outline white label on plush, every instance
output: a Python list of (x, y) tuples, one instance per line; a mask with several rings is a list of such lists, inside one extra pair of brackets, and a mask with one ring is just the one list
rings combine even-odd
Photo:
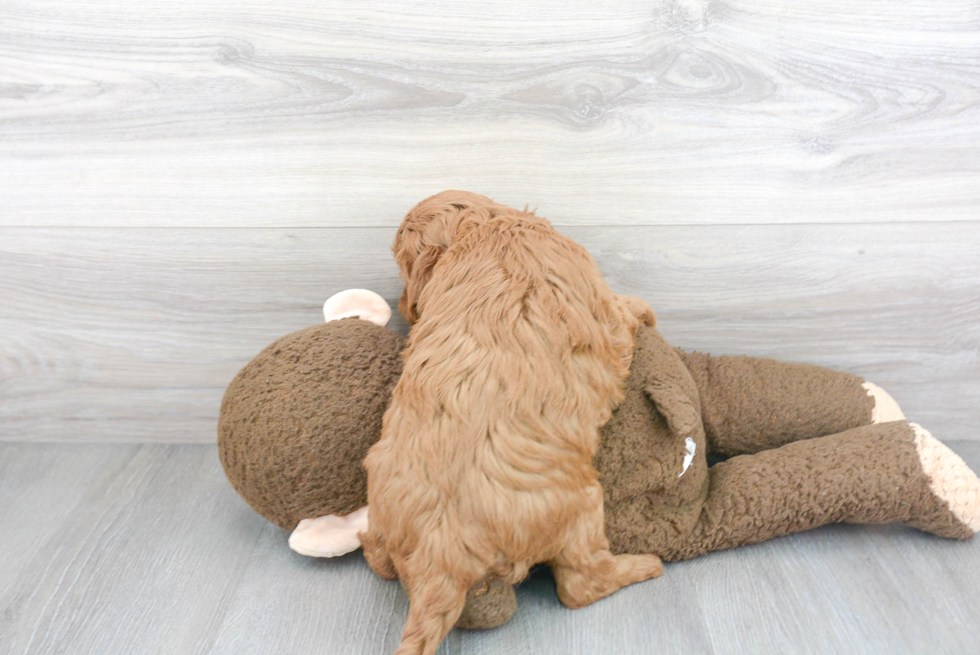
[(696, 443), (692, 438), (688, 437), (685, 440), (686, 453), (683, 460), (682, 470), (678, 475), (679, 478), (686, 472), (692, 463), (696, 450)]

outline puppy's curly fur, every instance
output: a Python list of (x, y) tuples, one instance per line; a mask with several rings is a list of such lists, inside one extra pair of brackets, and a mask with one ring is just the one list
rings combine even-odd
[(531, 212), (514, 210), (476, 194), (449, 190), (421, 202), (409, 212), (398, 231), (393, 249), (407, 287), (398, 308), (413, 325), (404, 355), (404, 369), (383, 422), (382, 438), (367, 455), (370, 526), (362, 536), (366, 559), (381, 576), (401, 578), (411, 601), (400, 653), (432, 653), (457, 620), (468, 588), (490, 574), (514, 583), (524, 578), (532, 565), (546, 560), (553, 567), (561, 601), (572, 607), (582, 607), (631, 583), (660, 575), (661, 563), (655, 555), (611, 556), (605, 536), (601, 488), (591, 461), (598, 445), (598, 432), (622, 397), (639, 320), (654, 324), (653, 312), (643, 301), (611, 293), (589, 253)]

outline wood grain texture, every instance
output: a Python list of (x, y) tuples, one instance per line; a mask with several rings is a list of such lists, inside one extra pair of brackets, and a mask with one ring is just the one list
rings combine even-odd
[[(213, 442), (220, 394), (236, 371), (273, 338), (320, 321), (319, 306), (330, 293), (352, 286), (373, 287), (393, 303), (400, 290), (387, 246), (406, 208), (445, 187), (473, 189), (518, 206), (529, 202), (593, 252), (616, 291), (643, 296), (657, 308), (666, 338), (687, 347), (813, 362), (865, 375), (893, 393), (911, 417), (953, 446), (980, 469), (980, 13), (975, 0), (911, 1), (640, 0), (545, 3), (453, 1), (171, 0), (164, 2), (5, 0), (0, 6), (0, 442), (0, 596), (0, 650), (13, 653), (374, 653), (394, 650), (408, 606), (399, 588), (372, 575), (358, 554), (327, 562), (303, 558), (286, 549), (285, 534), (253, 514), (225, 483), (212, 445), (27, 444), (10, 441)], [(976, 653), (980, 615), (980, 542), (951, 543), (898, 527), (837, 526), (670, 566), (663, 579), (629, 588), (583, 611), (561, 609), (546, 573), (521, 586), (517, 616), (499, 631), (451, 633), (439, 653)]]
[[(389, 248), (393, 229), (136, 229), (0, 228), (0, 440), (213, 441), (222, 391), (240, 367), (274, 339), (322, 320), (320, 305), (330, 294), (348, 287), (371, 287), (395, 305), (401, 289)], [(563, 230), (592, 252), (614, 290), (643, 297), (658, 310), (661, 331), (674, 345), (721, 354), (748, 354), (815, 363), (863, 375), (891, 392), (909, 415), (942, 439), (980, 439), (980, 223), (772, 226), (578, 227)], [(407, 329), (397, 314), (392, 325), (404, 334)]]
[[(358, 552), (333, 560), (307, 559), (288, 550), (285, 532), (261, 519), (237, 497), (224, 478), (213, 445), (0, 444), (0, 491), (17, 501), (0, 503), (0, 638), (5, 653), (95, 655), (114, 653), (213, 655), (263, 653), (374, 655), (395, 650), (408, 609), (400, 585), (375, 577)], [(664, 577), (627, 588), (585, 609), (570, 611), (559, 605), (549, 573), (540, 571), (518, 588), (518, 612), (507, 625), (492, 631), (452, 631), (439, 654), (578, 655), (684, 653), (717, 655), (807, 653), (975, 654), (980, 618), (980, 541), (952, 542), (900, 526), (842, 526), (833, 526), (666, 566)], [(980, 442), (955, 442), (950, 445), (975, 469), (980, 469)]]
[(407, 206), (442, 188), (472, 188), (510, 203), (546, 205), (561, 225), (944, 221), (976, 220), (980, 203), (980, 19), (975, 0), (782, 3), (772, 0), (635, 0), (611, 4), (577, 0), (530, 8), (522, 1), (357, 2), (184, 0), (135, 4), (121, 0), (7, 0), (0, 9), (0, 224), (10, 226), (395, 226)]

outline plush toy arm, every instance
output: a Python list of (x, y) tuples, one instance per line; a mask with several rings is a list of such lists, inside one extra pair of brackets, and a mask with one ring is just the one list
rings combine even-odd
[[(900, 421), (854, 428), (843, 433), (791, 443), (777, 449), (735, 457), (709, 468), (710, 482), (701, 511), (690, 514), (691, 522), (678, 522), (669, 508), (637, 507), (621, 511), (654, 518), (643, 523), (644, 535), (637, 528), (628, 545), (629, 552), (651, 549), (667, 561), (682, 560), (712, 551), (753, 543), (835, 522), (876, 523), (900, 522), (943, 537), (965, 539), (980, 531), (980, 479), (957, 455), (918, 425)], [(636, 503), (650, 502), (641, 498)]]
[(712, 357), (702, 353), (677, 350), (695, 381), (701, 399), (702, 417), (708, 440), (709, 454), (722, 457), (759, 452), (795, 441), (834, 434), (854, 427), (905, 419), (898, 406), (883, 390), (856, 376), (813, 365), (785, 363), (770, 359), (749, 357)]
[(349, 553), (361, 547), (361, 542), (357, 534), (367, 529), (368, 521), (368, 507), (365, 506), (345, 516), (329, 515), (301, 520), (291, 534), (288, 541), (290, 548), (296, 552), (310, 557), (335, 557)]

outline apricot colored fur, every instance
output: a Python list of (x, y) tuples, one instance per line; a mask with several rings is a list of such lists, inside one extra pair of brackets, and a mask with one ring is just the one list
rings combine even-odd
[(403, 357), (404, 369), (383, 422), (381, 439), (366, 457), (370, 529), (361, 537), (369, 564), (384, 577), (400, 576), (410, 598), (409, 616), (398, 653), (432, 653), (460, 615), (467, 589), (490, 573), (513, 583), (523, 579), (532, 565), (546, 560), (553, 566), (561, 600), (572, 608), (586, 605), (628, 584), (660, 575), (661, 563), (655, 555), (611, 555), (604, 532), (603, 495), (592, 461), (598, 445), (598, 431), (623, 397), (639, 322), (654, 323), (653, 311), (641, 300), (613, 295), (588, 252), (531, 212), (511, 209), (476, 194), (452, 191), (427, 198), (410, 211), (398, 231), (394, 251), (407, 288), (398, 308), (413, 325)]

